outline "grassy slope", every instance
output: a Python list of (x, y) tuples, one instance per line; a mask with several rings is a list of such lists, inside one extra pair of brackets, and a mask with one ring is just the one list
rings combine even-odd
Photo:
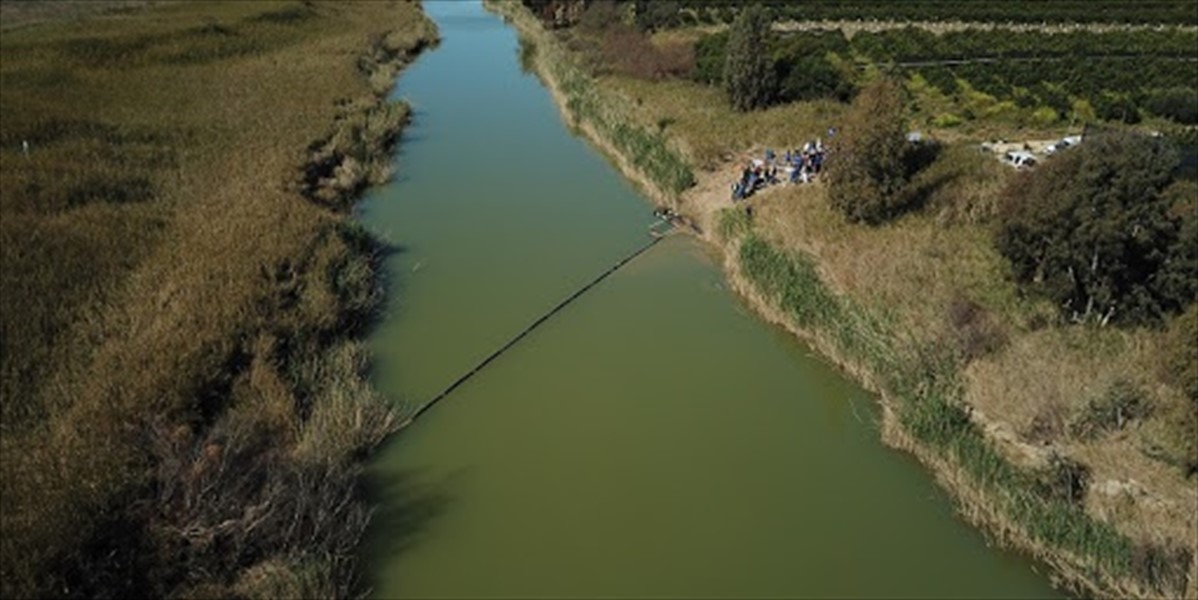
[[(678, 197), (650, 171), (618, 163), (658, 197), (677, 202), (685, 214), (706, 226), (707, 238), (725, 251), (730, 277), (761, 313), (806, 338), (883, 394), (888, 416), (887, 440), (919, 455), (960, 499), (963, 513), (1003, 541), (1028, 550), (1055, 566), (1058, 575), (1080, 589), (1108, 596), (1195, 595), (1195, 506), (1198, 494), (1176, 465), (1193, 451), (1194, 418), (1179, 390), (1160, 382), (1156, 375), (1164, 361), (1160, 331), (1046, 325), (1053, 309), (1019, 296), (980, 222), (989, 213), (1008, 172), (966, 148), (951, 148), (923, 179), (929, 198), (926, 210), (877, 229), (848, 225), (827, 207), (822, 184), (772, 190), (754, 198), (754, 220), (727, 211), (727, 183), (735, 178), (735, 162), (764, 146), (779, 148), (813, 139), (836, 122), (839, 106), (801, 103), (744, 115), (733, 113), (717, 90), (685, 81), (651, 82), (613, 76), (588, 80), (569, 65), (578, 60), (523, 12), (499, 5), (531, 41), (538, 68), (585, 133), (596, 136), (576, 107), (579, 97), (619, 108), (629, 125), (663, 133), (662, 140), (697, 168), (697, 186)], [(1156, 414), (1130, 428), (1084, 440), (1069, 434), (1068, 423), (1119, 379), (1140, 382), (1156, 397)], [(1089, 491), (1079, 502), (1063, 501), (1040, 488), (1054, 451), (1091, 469)], [(953, 306), (974, 301), (982, 310), (954, 323)], [(621, 153), (609, 139), (596, 141), (606, 152)], [(978, 344), (990, 335), (999, 343)]]
[[(0, 333), (0, 466), (3, 470), (3, 540), (0, 552), (4, 596), (151, 593), (345, 594), (353, 588), (352, 550), (367, 514), (356, 489), (357, 460), (390, 426), (389, 412), (360, 379), (364, 360), (350, 338), (375, 297), (369, 241), (337, 213), (300, 195), (301, 172), (313, 141), (392, 137), (406, 112), (380, 108), (379, 81), (396, 71), (377, 62), (401, 61), (436, 36), (431, 25), (413, 3), (213, 3), (171, 4), (79, 22), (50, 23), (7, 31), (0, 45), (0, 161)], [(359, 126), (371, 112), (387, 112), (389, 133)]]

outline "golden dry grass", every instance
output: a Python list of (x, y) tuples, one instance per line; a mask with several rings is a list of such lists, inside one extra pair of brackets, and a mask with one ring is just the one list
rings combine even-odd
[(638, 106), (640, 115), (646, 124), (661, 127), (681, 144), (696, 167), (710, 170), (749, 148), (759, 146), (772, 147), (781, 152), (784, 148), (801, 146), (804, 142), (824, 136), (828, 128), (836, 123), (844, 107), (833, 102), (797, 103), (778, 106), (762, 111), (743, 113), (734, 111), (722, 91), (712, 87), (684, 80), (654, 82), (624, 77), (609, 77), (601, 80), (601, 84), (619, 92)]
[[(0, 282), (3, 286), (2, 430), (3, 508), (2, 576), (5, 595), (165, 593), (222, 593), (251, 556), (291, 551), (279, 561), (329, 561), (321, 577), (304, 579), (307, 594), (346, 594), (354, 585), (339, 552), (312, 538), (259, 542), (246, 502), (290, 503), (310, 492), (278, 486), (250, 483), (310, 470), (314, 461), (343, 465), (390, 427), (386, 417), (360, 420), (334, 444), (312, 424), (340, 424), (328, 413), (360, 402), (378, 408), (361, 386), (361, 361), (338, 341), (355, 327), (345, 319), (354, 294), (369, 296), (371, 282), (359, 276), (350, 290), (337, 275), (368, 259), (340, 216), (303, 199), (297, 186), (309, 143), (327, 136), (342, 102), (377, 93), (359, 70), (359, 59), (392, 29), (413, 50), (436, 34), (413, 3), (304, 3), (300, 2), (173, 3), (82, 22), (53, 23), (7, 31), (0, 45), (0, 159)], [(354, 539), (364, 512), (351, 512), (319, 534)], [(313, 506), (337, 500), (322, 488), (311, 491)], [(352, 494), (352, 466), (325, 477), (348, 477), (344, 490)], [(219, 522), (239, 523), (237, 533), (214, 526)]]

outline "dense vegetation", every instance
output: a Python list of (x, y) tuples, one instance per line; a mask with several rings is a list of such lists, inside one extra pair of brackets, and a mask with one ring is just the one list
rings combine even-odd
[(846, 116), (840, 132), (832, 143), (832, 157), (828, 165), (828, 196), (830, 204), (851, 220), (876, 224), (897, 213), (906, 204), (908, 175), (906, 166), (911, 149), (905, 138), (907, 118), (902, 88), (891, 80), (880, 80), (861, 90)]
[(1198, 188), (1193, 181), (1173, 181), (1178, 155), (1162, 140), (1128, 133), (1108, 133), (1089, 136), (1083, 145), (1018, 178), (1007, 190), (999, 219), (998, 248), (1011, 261), (1017, 280), (1052, 299), (1070, 318), (1131, 323), (1155, 321), (1164, 313), (1179, 312), (1198, 298)]
[[(1160, 117), (1185, 125), (1198, 124), (1198, 82), (1192, 75), (1198, 60), (1198, 30), (1183, 28), (1037, 31), (978, 28), (937, 32), (917, 26), (858, 32), (849, 39), (842, 31), (800, 31), (777, 35), (759, 34), (730, 53), (730, 31), (709, 32), (690, 44), (652, 43), (646, 32), (683, 25), (698, 4), (709, 8), (697, 13), (729, 10), (740, 17), (753, 12), (700, 1), (684, 2), (525, 0), (559, 28), (577, 24), (602, 41), (604, 61), (610, 70), (648, 79), (684, 77), (727, 88), (729, 57), (742, 64), (736, 70), (745, 74), (752, 65), (756, 74), (737, 79), (753, 83), (751, 108), (822, 98), (846, 101), (869, 79), (872, 68), (896, 70), (936, 97), (950, 100), (928, 119), (935, 127), (954, 126), (964, 121), (997, 117), (1022, 124), (1046, 126), (1059, 122), (1119, 121), (1134, 124), (1145, 118)], [(834, 7), (838, 10), (868, 10), (868, 5), (817, 2), (799, 5), (765, 3), (771, 9), (759, 11), (757, 21), (768, 21), (796, 11)], [(1102, 14), (1104, 9), (1127, 9), (1131, 3), (1103, 3), (1086, 12), (1089, 17)], [(982, 5), (968, 2), (941, 7), (946, 11), (977, 8)], [(747, 93), (729, 91), (733, 106), (740, 106)], [(761, 62), (771, 62), (771, 73), (764, 72)], [(921, 3), (898, 3), (909, 8)]]
[(732, 106), (738, 110), (745, 111), (764, 107), (772, 103), (777, 94), (775, 74), (769, 61), (760, 49), (768, 47), (771, 34), (769, 16), (758, 7), (751, 7), (741, 13), (731, 27), (726, 48), (723, 72), (723, 82)]
[[(1198, 83), (1192, 75), (1198, 60), (1198, 31), (1076, 33), (1047, 33), (970, 30), (934, 34), (923, 29), (906, 28), (876, 32), (860, 32), (849, 41), (841, 32), (804, 32), (787, 35), (769, 48), (781, 86), (771, 103), (820, 98), (849, 99), (856, 81), (864, 76), (859, 69), (862, 64), (888, 65), (904, 74), (917, 75), (940, 95), (959, 98), (960, 117), (973, 118), (1023, 110), (1035, 113), (1041, 122), (1070, 118), (1112, 120), (1133, 123), (1152, 115), (1191, 125), (1198, 122)], [(707, 83), (718, 81), (717, 57), (726, 52), (727, 34), (714, 32), (696, 42), (694, 79)]]
[(808, 0), (798, 3), (788, 0), (673, 0), (682, 9), (679, 14), (661, 14), (661, 25), (731, 22), (743, 7), (750, 4), (760, 4), (769, 8), (776, 19), (811, 20), (854, 20), (947, 21), (1037, 23), (1090, 23), (1198, 24), (1198, 11), (1192, 2), (1185, 0), (1155, 0), (1148, 2), (1121, 0), (1016, 0), (1005, 2), (991, 2), (987, 0), (965, 0), (958, 2), (945, 2), (941, 0)]
[(378, 244), (348, 221), (343, 210), (352, 191), (383, 176), (389, 148), (408, 112), (384, 101), (394, 70), (436, 35), (417, 7), (408, 3), (208, 3), (158, 5), (79, 23), (59, 22), (6, 30), (0, 42), (0, 289), (0, 595), (7, 598), (77, 596), (343, 597), (358, 593), (355, 549), (370, 512), (360, 481), (362, 455), (395, 427), (389, 407), (365, 385), (365, 354), (356, 339), (369, 319), (379, 292), (374, 265)]
[[(757, 4), (768, 8), (772, 20), (820, 21), (829, 20), (867, 20), (932, 22), (949, 21), (1018, 23), (1107, 23), (1193, 25), (1198, 24), (1198, 9), (1190, 0), (1153, 0), (1148, 2), (1123, 0), (1014, 0), (1006, 2), (993, 2), (986, 0), (963, 0), (959, 2), (946, 2), (942, 0), (807, 0), (800, 2), (789, 0), (620, 0), (631, 7), (636, 22), (642, 29), (653, 30), (681, 26), (732, 22), (746, 6)], [(586, 5), (598, 0), (522, 0), (534, 13), (551, 23), (561, 24), (571, 18), (554, 19), (580, 10)]]
[[(894, 64), (903, 71), (917, 73), (943, 94), (950, 95), (979, 91), (1016, 108), (1046, 107), (1058, 119), (1077, 113), (1082, 118), (1136, 122), (1149, 113), (1192, 125), (1198, 108), (1198, 81), (1192, 76), (1198, 56), (1198, 31), (1129, 31), (1052, 33), (969, 30), (936, 34), (913, 27), (876, 32), (862, 32), (851, 39), (853, 54), (874, 63)], [(1093, 108), (1079, 108), (1080, 101)], [(972, 90), (962, 90), (964, 82)]]
[[(850, 100), (855, 90), (851, 75), (835, 63), (835, 57), (847, 55), (849, 48), (847, 41), (839, 32), (786, 36), (765, 36), (753, 46), (753, 51), (761, 60), (769, 63), (771, 83), (777, 83), (762, 90), (764, 106), (780, 103), (828, 98), (844, 101)], [(729, 39), (728, 32), (719, 32), (701, 37), (694, 45), (695, 62), (691, 77), (703, 83), (718, 84), (724, 78)]]

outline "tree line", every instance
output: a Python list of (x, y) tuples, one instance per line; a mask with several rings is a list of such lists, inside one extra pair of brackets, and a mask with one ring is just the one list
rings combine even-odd
[[(1191, 0), (1009, 0), (1005, 2), (992, 2), (988, 0), (963, 0), (956, 2), (936, 0), (786, 0), (617, 0), (621, 4), (631, 6), (634, 20), (641, 28), (653, 30), (696, 25), (730, 23), (748, 6), (756, 4), (764, 6), (772, 20), (828, 21), (839, 20), (871, 20), (913, 22), (940, 22), (953, 21), (995, 23), (1042, 24), (1097, 23), (1147, 25), (1198, 25), (1198, 11)], [(564, 23), (577, 18), (577, 14), (591, 4), (606, 0), (521, 0), (535, 13), (547, 19), (557, 18)]]
[[(765, 0), (758, 2), (767, 8), (773, 18), (788, 20), (866, 20), (942, 22), (947, 21), (1019, 23), (1111, 23), (1193, 25), (1198, 23), (1198, 14), (1192, 2), (1185, 0), (1158, 0), (1137, 2), (1124, 0), (1009, 0), (1005, 2), (992, 2), (988, 0), (963, 0), (956, 2), (945, 2), (941, 0), (806, 0), (802, 2), (787, 0)], [(758, 3), (753, 0), (668, 0), (681, 11), (670, 20), (681, 24), (731, 22), (749, 4)], [(659, 0), (650, 0), (651, 5)]]
[[(1019, 108), (1050, 108), (1058, 119), (1075, 113), (1077, 100), (1084, 101), (1094, 113), (1082, 118), (1135, 123), (1150, 114), (1185, 124), (1198, 124), (1198, 80), (1192, 75), (1198, 66), (1198, 32), (1161, 32), (1132, 32), (1045, 34), (984, 31), (955, 32), (939, 36), (913, 28), (876, 33), (859, 33), (850, 41), (840, 31), (799, 33), (783, 36), (761, 27), (749, 45), (739, 46), (737, 51), (767, 55), (773, 66), (772, 83), (757, 106), (818, 98), (851, 99), (859, 75), (854, 68), (864, 64), (987, 58), (983, 61), (953, 64), (895, 67), (899, 72), (921, 75), (931, 86), (950, 96), (962, 92), (961, 82), (1000, 101), (1009, 101)], [(729, 61), (729, 40), (736, 30), (736, 23), (729, 31), (710, 34), (696, 41), (694, 79), (714, 85), (724, 81), (724, 70)], [(762, 10), (760, 19), (768, 19), (768, 11)]]

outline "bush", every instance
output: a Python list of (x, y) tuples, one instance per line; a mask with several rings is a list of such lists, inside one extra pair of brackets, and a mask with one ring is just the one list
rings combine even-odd
[(689, 45), (676, 43), (672, 44), (655, 45), (646, 34), (626, 25), (617, 25), (611, 27), (603, 33), (601, 40), (601, 51), (605, 65), (615, 72), (646, 80), (660, 80), (670, 78), (689, 77), (694, 70), (694, 58), (692, 49)]
[(1194, 405), (1194, 409), (1198, 409), (1198, 302), (1193, 302), (1186, 311), (1173, 320), (1169, 328), (1165, 346), (1169, 353), (1166, 369), (1169, 381), (1178, 386)]
[(696, 42), (694, 47), (695, 65), (692, 77), (697, 81), (711, 85), (716, 85), (722, 83), (726, 56), (726, 52), (729, 35), (725, 30), (714, 34), (707, 35)]
[(1129, 95), (1110, 92), (1104, 92), (1094, 97), (1094, 107), (1098, 118), (1103, 120), (1135, 124), (1140, 122), (1140, 116), (1137, 104)]
[(601, 32), (622, 23), (622, 14), (621, 7), (613, 0), (598, 0), (588, 5), (580, 16), (578, 24), (579, 28), (590, 32)]
[(1198, 89), (1181, 87), (1174, 87), (1152, 93), (1148, 98), (1145, 105), (1148, 110), (1156, 115), (1172, 119), (1180, 123), (1192, 125), (1198, 124)]
[(1032, 124), (1038, 127), (1047, 127), (1052, 125), (1058, 120), (1059, 116), (1057, 109), (1049, 106), (1044, 106), (1033, 111), (1030, 118)]
[(1178, 311), (1198, 294), (1198, 282), (1184, 271), (1194, 252), (1183, 238), (1198, 231), (1194, 213), (1173, 214), (1174, 192), (1164, 193), (1178, 160), (1176, 152), (1161, 140), (1123, 132), (1088, 136), (1082, 145), (1017, 178), (1003, 193), (998, 217), (997, 248), (1012, 263), (1015, 279), (1030, 291), (1050, 297), (1066, 315), (1076, 320), (1095, 318), (1104, 323), (1110, 320), (1131, 323), (1155, 320), (1164, 313)]
[(1177, 180), (1164, 191), (1162, 201), (1166, 207), (1167, 215), (1177, 226), (1176, 235), (1168, 249), (1160, 272), (1156, 279), (1156, 288), (1162, 296), (1173, 299), (1177, 302), (1176, 308), (1182, 309), (1191, 302), (1198, 299), (1198, 229), (1198, 182), (1191, 180)]
[(958, 294), (952, 300), (948, 309), (948, 319), (952, 337), (958, 355), (964, 364), (997, 350), (1006, 343), (1007, 337), (1000, 323), (980, 305), (965, 296)]
[(905, 137), (905, 107), (900, 86), (892, 80), (880, 80), (862, 90), (854, 102), (830, 153), (828, 168), (829, 188), (828, 195), (832, 206), (854, 221), (876, 224), (899, 212), (909, 198), (904, 193), (908, 175), (907, 158), (909, 145)]
[(767, 12), (757, 4), (742, 11), (733, 24), (729, 34), (723, 80), (732, 106), (740, 112), (766, 107), (775, 100), (777, 93), (777, 83), (773, 67), (767, 55), (767, 50), (770, 46), (770, 22)]
[(680, 4), (675, 0), (636, 0), (635, 24), (644, 31), (653, 31), (674, 26), (681, 24), (680, 13)]
[(1152, 407), (1148, 395), (1141, 386), (1125, 379), (1116, 379), (1101, 395), (1089, 401), (1081, 413), (1071, 424), (1073, 434), (1082, 438), (1091, 438), (1103, 432), (1121, 430), (1131, 421), (1146, 417), (1151, 413)]
[(960, 125), (963, 121), (959, 116), (949, 113), (945, 113), (935, 116), (930, 123), (935, 127), (940, 128), (952, 128)]
[(1033, 472), (1033, 486), (1036, 492), (1044, 498), (1073, 504), (1080, 503), (1084, 498), (1091, 476), (1089, 468), (1075, 460), (1059, 454), (1053, 453), (1049, 458), (1047, 465)]
[(823, 57), (805, 58), (781, 68), (779, 78), (781, 82), (780, 99), (787, 101), (796, 101), (832, 98), (843, 101), (851, 99), (853, 91), (852, 84), (844, 79), (839, 70)]
[(847, 55), (850, 50), (849, 45), (841, 31), (826, 33), (806, 33), (790, 36), (779, 42), (774, 52), (775, 69), (780, 83), (779, 101), (797, 101), (824, 98), (831, 98), (841, 101), (848, 101), (853, 97), (854, 86), (829, 59), (830, 55)]

